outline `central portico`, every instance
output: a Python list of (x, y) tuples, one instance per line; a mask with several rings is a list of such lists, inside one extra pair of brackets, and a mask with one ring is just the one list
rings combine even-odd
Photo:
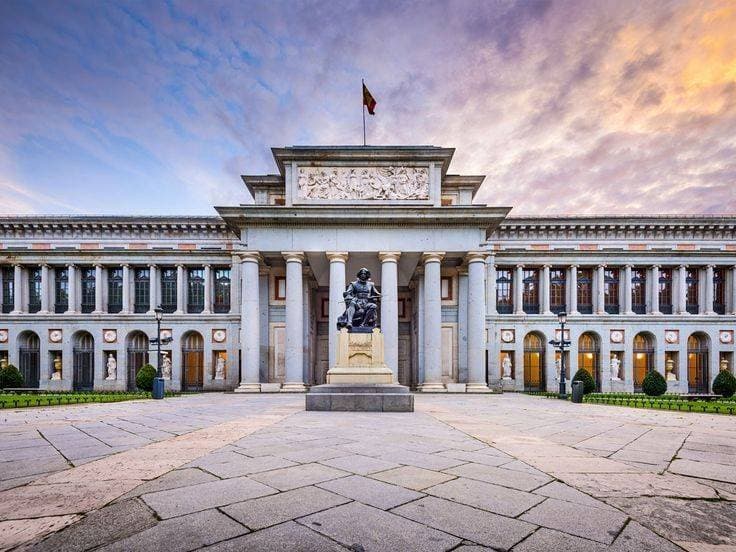
[(325, 383), (326, 369), (335, 365), (337, 350), (337, 317), (344, 311), (343, 294), (347, 281), (362, 267), (367, 267), (381, 292), (379, 323), (383, 334), (386, 363), (394, 375), (392, 381), (425, 391), (459, 390), (486, 391), (486, 239), (511, 209), (471, 203), (484, 177), (451, 175), (447, 173), (454, 149), (431, 147), (277, 147), (272, 150), (280, 174), (242, 177), (255, 204), (216, 208), (221, 216), (240, 235), (241, 305), (241, 391), (304, 391), (308, 386)]

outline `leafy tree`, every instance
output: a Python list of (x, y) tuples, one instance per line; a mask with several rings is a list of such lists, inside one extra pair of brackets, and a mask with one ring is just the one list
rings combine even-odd
[(153, 366), (149, 364), (144, 364), (139, 370), (136, 376), (136, 384), (138, 388), (147, 391), (152, 391), (153, 385), (153, 381), (156, 376), (156, 370)]
[(583, 368), (578, 369), (573, 378), (572, 381), (583, 381), (583, 390), (584, 394), (594, 393), (596, 389), (596, 383), (592, 376), (588, 371)]
[(645, 377), (642, 383), (642, 387), (645, 394), (649, 396), (659, 396), (664, 394), (667, 390), (667, 383), (663, 375), (659, 372), (655, 370), (651, 370)]
[(15, 366), (9, 363), (5, 368), (0, 369), (0, 388), (16, 388), (23, 387), (25, 382), (23, 376)]
[(727, 370), (721, 370), (714, 380), (712, 387), (713, 393), (721, 395), (728, 398), (732, 397), (736, 391), (736, 377)]

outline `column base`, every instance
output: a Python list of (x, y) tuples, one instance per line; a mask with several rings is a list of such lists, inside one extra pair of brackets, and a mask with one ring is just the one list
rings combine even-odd
[(447, 393), (447, 390), (444, 384), (439, 382), (434, 382), (432, 383), (424, 383), (420, 385), (419, 390), (421, 392)]
[(546, 311), (544, 311), (540, 314), (550, 316), (554, 314), (552, 311), (548, 310)]
[(281, 392), (302, 393), (307, 391), (307, 388), (303, 382), (288, 382), (283, 384), (281, 388)]
[(233, 391), (236, 393), (256, 393), (261, 392), (261, 383), (242, 383)]
[(655, 311), (648, 313), (651, 315), (657, 316), (661, 316), (663, 314), (659, 311)]
[(106, 312), (99, 310), (95, 310), (90, 313), (91, 314), (96, 315), (103, 314)]
[(582, 314), (579, 311), (575, 310), (576, 311), (572, 311), (567, 315), (576, 316)]
[[(63, 313), (66, 315), (74, 315), (79, 314), (78, 311), (70, 310), (68, 310)], [(11, 314), (13, 314), (12, 312)]]
[(480, 382), (476, 383), (468, 383), (466, 387), (466, 393), (491, 393), (492, 391), (485, 382)]

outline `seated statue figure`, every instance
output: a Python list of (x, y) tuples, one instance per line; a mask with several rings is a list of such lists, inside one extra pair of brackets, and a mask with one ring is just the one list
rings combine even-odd
[(377, 317), (377, 302), (381, 295), (370, 279), (370, 271), (366, 268), (361, 268), (357, 274), (357, 280), (349, 284), (343, 294), (346, 310), (338, 319), (337, 324), (338, 330), (344, 327), (351, 331), (359, 329), (371, 330), (376, 327)]

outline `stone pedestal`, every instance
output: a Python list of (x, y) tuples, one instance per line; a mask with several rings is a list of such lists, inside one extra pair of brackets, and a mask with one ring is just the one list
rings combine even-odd
[(306, 396), (306, 411), (359, 411), (382, 412), (412, 412), (414, 408), (414, 398), (407, 387), (393, 383), (393, 373), (384, 360), (383, 336), (378, 328), (368, 332), (351, 332), (341, 329), (337, 338), (336, 364), (327, 371), (327, 384), (313, 387)]

